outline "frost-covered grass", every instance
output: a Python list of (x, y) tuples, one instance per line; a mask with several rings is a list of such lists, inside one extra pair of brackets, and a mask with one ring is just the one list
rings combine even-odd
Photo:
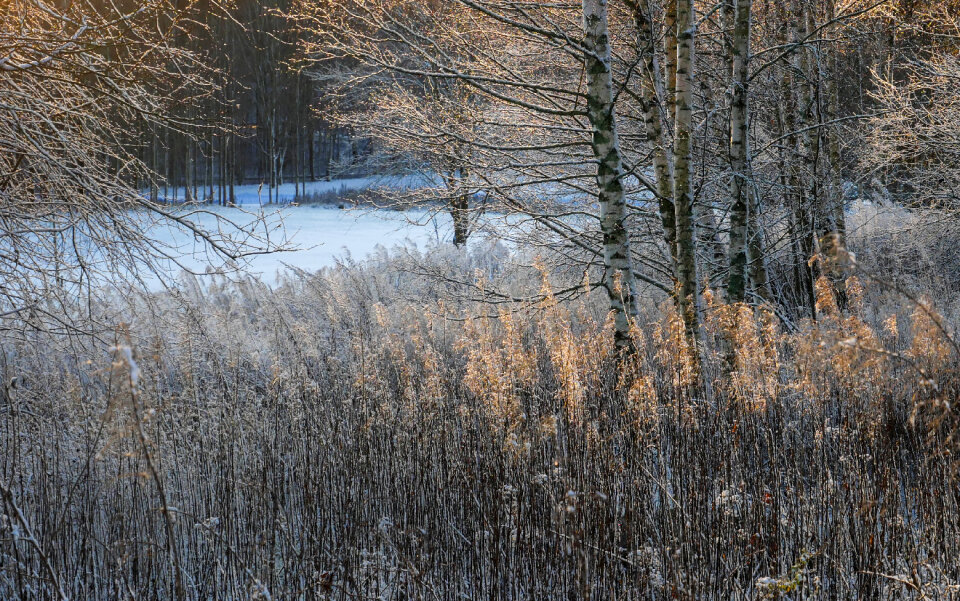
[[(272, 289), (256, 281), (192, 280), (173, 293), (105, 299), (83, 314), (94, 320), (113, 310), (126, 322), (101, 340), (49, 337), (6, 324), (1, 369), (6, 386), (0, 407), (0, 481), (11, 489), (0, 525), (0, 599), (47, 599), (56, 579), (73, 599), (588, 599), (950, 599), (960, 581), (960, 490), (955, 479), (956, 415), (947, 407), (960, 390), (959, 359), (928, 313), (901, 304), (902, 317), (891, 322), (877, 291), (850, 281), (850, 312), (841, 314), (824, 299), (819, 320), (785, 333), (768, 312), (732, 309), (708, 298), (706, 388), (693, 383), (676, 315), (651, 304), (644, 307), (635, 356), (621, 363), (613, 356), (602, 297), (595, 293), (563, 306), (548, 297), (534, 306), (475, 304), (457, 282), (485, 272), (488, 285), (520, 295), (541, 291), (543, 276), (498, 245), (467, 253), (441, 245), (428, 252), (377, 253), (368, 261), (335, 266), (311, 276), (288, 274)], [(731, 373), (720, 339), (738, 336)]]

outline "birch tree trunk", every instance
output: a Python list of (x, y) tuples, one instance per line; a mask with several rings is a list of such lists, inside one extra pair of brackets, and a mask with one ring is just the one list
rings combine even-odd
[(676, 116), (677, 57), (677, 8), (678, 0), (667, 0), (664, 13), (664, 36), (665, 78), (666, 82), (665, 99), (670, 125), (672, 126)]
[(676, 6), (677, 69), (676, 74), (676, 107), (674, 143), (674, 169), (673, 192), (676, 214), (679, 293), (679, 302), (683, 319), (690, 340), (699, 340), (699, 297), (696, 255), (696, 223), (691, 186), (692, 128), (694, 49), (694, 9), (692, 0), (675, 0)]
[(749, 212), (753, 204), (750, 199), (750, 185), (748, 169), (748, 122), (749, 118), (748, 75), (748, 64), (750, 48), (751, 16), (751, 0), (736, 0), (736, 9), (732, 47), (732, 95), (731, 100), (729, 157), (732, 173), (729, 185), (729, 191), (732, 204), (730, 217), (729, 254), (729, 272), (727, 286), (728, 301), (732, 303), (744, 302), (746, 294), (748, 245), (747, 247)]
[[(802, 89), (805, 70), (800, 50), (795, 50), (786, 63), (780, 82), (782, 103), (780, 109), (782, 129), (781, 135), (785, 141), (782, 152), (783, 165), (781, 169), (784, 194), (784, 204), (790, 210), (789, 227), (790, 248), (793, 255), (793, 285), (796, 305), (806, 309), (811, 318), (815, 319), (815, 300), (809, 260), (813, 253), (810, 243), (811, 239), (806, 233), (810, 225), (804, 191), (806, 184), (801, 164), (804, 151), (799, 131), (804, 127), (801, 117), (804, 111)], [(803, 21), (799, 0), (792, 0), (789, 6), (781, 6), (784, 25), (782, 42), (799, 46), (801, 41), (800, 25)]]
[(614, 317), (616, 348), (621, 349), (629, 348), (631, 344), (630, 328), (632, 319), (637, 316), (635, 283), (631, 260), (629, 238), (626, 228), (626, 204), (622, 179), (625, 174), (614, 111), (611, 57), (606, 0), (582, 0), (584, 35), (588, 117), (593, 131), (592, 150), (598, 162), (597, 171), (598, 195), (600, 207), (600, 222), (603, 239), (604, 279)]
[(664, 95), (663, 90), (662, 75), (658, 64), (651, 17), (648, 5), (640, 0), (628, 3), (632, 10), (637, 37), (638, 58), (642, 67), (641, 78), (641, 99), (646, 137), (652, 148), (652, 159), (655, 175), (656, 189), (664, 241), (669, 250), (674, 275), (676, 279), (677, 248), (676, 243), (676, 216), (672, 189), (673, 167), (670, 155), (666, 151), (668, 140), (664, 137), (663, 116), (660, 109), (660, 100)]

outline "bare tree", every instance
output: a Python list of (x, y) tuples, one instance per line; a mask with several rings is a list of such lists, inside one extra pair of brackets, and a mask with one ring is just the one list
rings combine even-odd
[(0, 258), (0, 314), (51, 314), (59, 293), (75, 294), (111, 279), (141, 279), (144, 272), (166, 273), (166, 263), (177, 260), (183, 251), (152, 235), (151, 229), (161, 225), (178, 229), (204, 242), (207, 251), (231, 260), (268, 247), (254, 234), (243, 242), (228, 233), (231, 227), (200, 228), (189, 212), (175, 211), (142, 192), (154, 182), (154, 175), (138, 156), (133, 124), (144, 122), (169, 129), (188, 125), (165, 117), (170, 90), (187, 87), (202, 95), (210, 90), (204, 67), (188, 52), (169, 43), (191, 13), (192, 4), (157, 1), (107, 5), (84, 1), (60, 3), (56, 8), (40, 0), (21, 0), (0, 4)]
[(694, 52), (695, 18), (693, 0), (676, 0), (677, 61), (676, 80), (676, 109), (674, 121), (674, 167), (673, 196), (676, 209), (678, 282), (680, 308), (688, 333), (695, 338), (699, 335), (699, 282), (697, 274), (697, 239), (691, 176), (693, 121), (693, 94), (695, 59)]
[(729, 264), (727, 295), (730, 302), (742, 302), (745, 298), (747, 284), (748, 234), (749, 211), (752, 207), (749, 176), (747, 169), (749, 153), (748, 144), (749, 103), (748, 88), (748, 67), (750, 44), (752, 0), (737, 0), (735, 4), (735, 21), (732, 46), (731, 74), (732, 95), (730, 121), (730, 162), (732, 173), (730, 180), (731, 214)]
[(467, 0), (450, 3), (418, 3), (378, 0), (329, 4), (301, 3), (300, 20), (317, 36), (304, 49), (319, 65), (332, 61), (352, 67), (341, 75), (338, 89), (350, 91), (365, 85), (377, 90), (381, 101), (368, 110), (381, 113), (372, 121), (395, 150), (402, 150), (445, 183), (436, 197), (459, 198), (448, 190), (482, 189), (499, 214), (522, 214), (559, 237), (567, 257), (576, 249), (587, 264), (602, 267), (601, 284), (607, 291), (616, 320), (617, 344), (628, 344), (637, 275), (631, 263), (627, 199), (638, 180), (622, 155), (615, 106), (620, 86), (615, 78), (607, 3), (585, 2), (577, 11), (571, 6), (533, 5)]
[(631, 319), (636, 317), (636, 293), (626, 221), (627, 216), (623, 180), (625, 175), (614, 104), (614, 91), (611, 70), (611, 49), (606, 0), (583, 0), (583, 11), (585, 58), (584, 67), (587, 89), (587, 115), (593, 130), (592, 146), (597, 162), (597, 180), (605, 271), (603, 279), (609, 294), (615, 318), (615, 342), (619, 348), (630, 345)]
[[(300, 2), (295, 9), (305, 35), (304, 51), (325, 86), (343, 98), (353, 126), (367, 129), (397, 166), (428, 172), (438, 185), (418, 192), (454, 214), (474, 211), (474, 199), (484, 198), (486, 215), (522, 215), (534, 228), (512, 228), (505, 235), (530, 243), (530, 229), (545, 235), (531, 239), (560, 263), (600, 274), (615, 313), (629, 315), (629, 303), (618, 309), (616, 298), (644, 292), (618, 289), (609, 276), (628, 245), (631, 280), (673, 294), (692, 339), (699, 329), (700, 296), (705, 285), (725, 288), (729, 301), (773, 302), (792, 315), (816, 317), (814, 284), (820, 269), (812, 257), (837, 254), (830, 241), (844, 238), (841, 166), (848, 164), (838, 127), (865, 107), (846, 107), (840, 98), (852, 92), (830, 82), (850, 65), (844, 33), (870, 20), (877, 3), (859, 2), (839, 8), (830, 0), (795, 0), (785, 5), (758, 5), (748, 0), (710, 4), (632, 0), (594, 6), (471, 0), (444, 3), (395, 0), (356, 0), (334, 3)], [(603, 8), (605, 33), (592, 31), (583, 14)], [(596, 49), (610, 48), (609, 60)], [(757, 14), (763, 26), (752, 27)]]
[(884, 111), (869, 122), (869, 152), (863, 155), (862, 164), (873, 173), (885, 173), (888, 185), (902, 191), (900, 199), (910, 204), (954, 211), (960, 208), (960, 100), (956, 92), (960, 79), (960, 66), (955, 47), (953, 54), (943, 53), (905, 66), (903, 78), (894, 79), (878, 76), (879, 86), (873, 96)]

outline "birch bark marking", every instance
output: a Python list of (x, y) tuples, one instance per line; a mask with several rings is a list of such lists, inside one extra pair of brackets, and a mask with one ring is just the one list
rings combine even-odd
[(677, 58), (677, 8), (678, 0), (666, 0), (666, 5), (664, 13), (664, 63), (666, 84), (665, 101), (669, 118), (669, 124), (672, 128), (676, 115)]
[(659, 98), (663, 96), (662, 77), (656, 54), (652, 23), (648, 5), (642, 0), (627, 2), (633, 11), (637, 40), (637, 49), (642, 67), (641, 80), (641, 95), (646, 137), (652, 148), (658, 200), (664, 240), (669, 250), (675, 279), (677, 258), (676, 237), (676, 218), (672, 187), (673, 167), (666, 149), (667, 141), (663, 134), (663, 119), (661, 114)]
[(676, 6), (677, 67), (676, 78), (676, 108), (674, 146), (674, 169), (673, 194), (676, 212), (677, 242), (680, 307), (687, 332), (692, 340), (699, 340), (699, 296), (696, 260), (696, 224), (691, 187), (690, 165), (692, 154), (692, 121), (694, 46), (693, 0), (675, 0)]
[(593, 131), (592, 150), (598, 162), (597, 177), (601, 232), (603, 237), (604, 279), (615, 320), (615, 344), (619, 350), (631, 346), (630, 321), (637, 315), (635, 285), (630, 252), (629, 237), (625, 226), (626, 208), (622, 179), (625, 174), (623, 166), (613, 103), (613, 89), (606, 0), (582, 0), (585, 55), (588, 117)]
[(753, 204), (750, 200), (751, 191), (748, 170), (748, 122), (749, 118), (748, 77), (748, 64), (750, 48), (751, 14), (751, 0), (736, 0), (736, 11), (732, 47), (732, 93), (730, 115), (730, 131), (729, 158), (732, 172), (729, 189), (732, 205), (730, 220), (729, 269), (727, 288), (728, 301), (732, 303), (744, 302), (745, 298), (747, 277), (747, 261), (748, 215)]

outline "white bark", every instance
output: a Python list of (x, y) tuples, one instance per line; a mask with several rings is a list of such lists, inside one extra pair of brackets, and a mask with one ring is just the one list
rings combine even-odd
[(635, 285), (630, 250), (629, 237), (626, 227), (626, 205), (622, 179), (625, 174), (614, 111), (611, 57), (606, 0), (582, 0), (583, 16), (588, 115), (593, 132), (592, 150), (598, 162), (597, 171), (598, 195), (601, 213), (600, 219), (603, 238), (604, 278), (615, 320), (615, 341), (618, 348), (630, 346), (630, 320), (637, 315)]
[(674, 178), (673, 187), (676, 216), (679, 288), (679, 298), (682, 316), (689, 335), (694, 339), (699, 338), (699, 296), (696, 257), (696, 222), (692, 195), (690, 167), (692, 155), (692, 124), (694, 57), (694, 9), (692, 0), (676, 0), (677, 52), (675, 133), (674, 138)]
[(672, 187), (673, 170), (672, 157), (665, 151), (669, 143), (664, 131), (659, 99), (663, 96), (662, 76), (655, 51), (652, 19), (647, 5), (641, 1), (630, 2), (633, 13), (637, 37), (637, 49), (642, 70), (641, 77), (641, 96), (646, 137), (652, 148), (652, 158), (664, 241), (667, 244), (675, 278), (677, 257), (676, 238), (676, 218)]

